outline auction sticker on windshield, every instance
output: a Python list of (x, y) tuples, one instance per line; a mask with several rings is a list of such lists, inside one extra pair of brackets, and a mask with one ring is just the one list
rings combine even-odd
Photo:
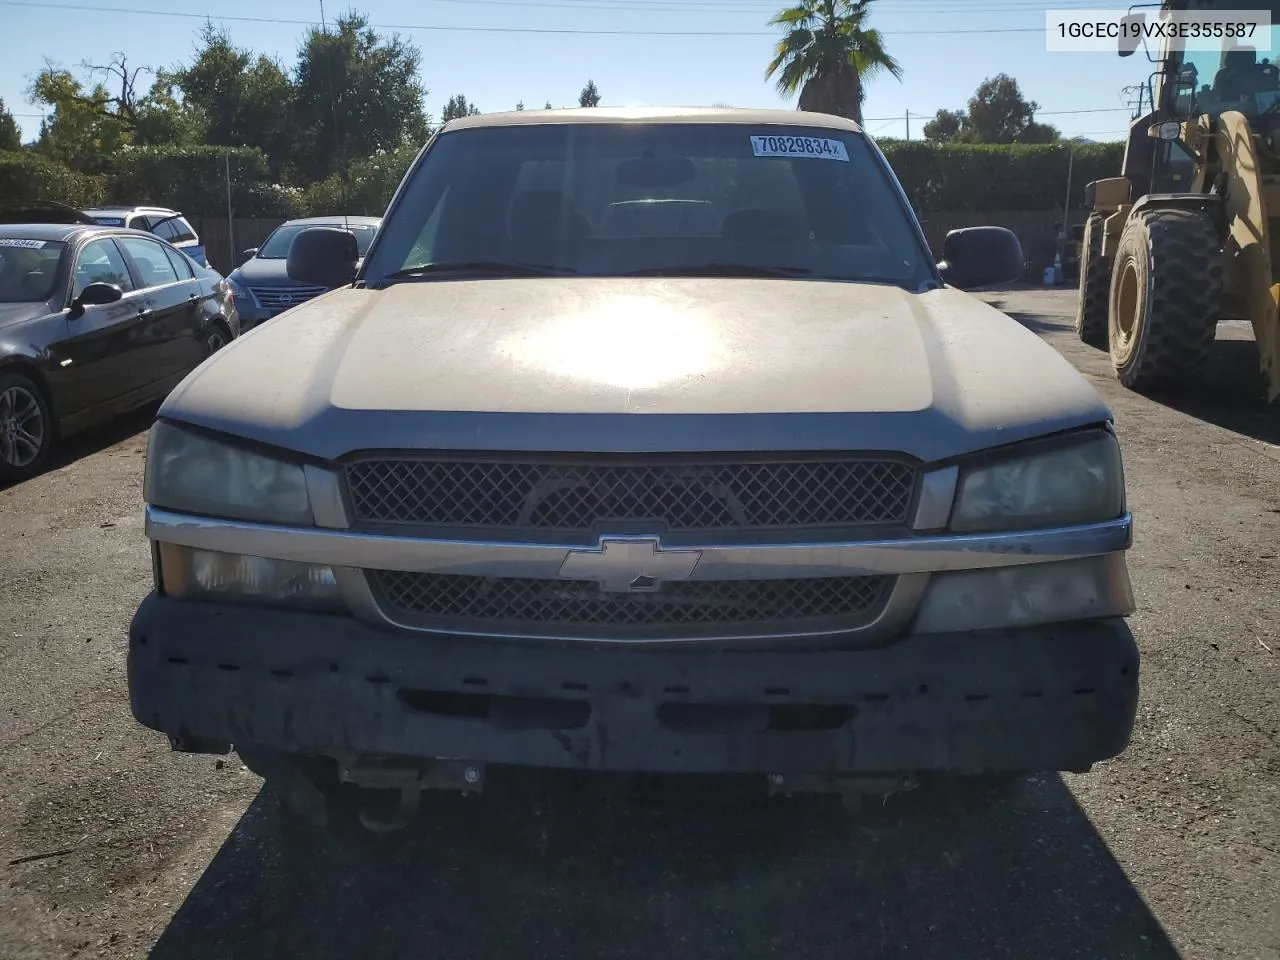
[(756, 157), (808, 157), (848, 162), (849, 158), (844, 143), (835, 139), (793, 136), (750, 136), (753, 152)]

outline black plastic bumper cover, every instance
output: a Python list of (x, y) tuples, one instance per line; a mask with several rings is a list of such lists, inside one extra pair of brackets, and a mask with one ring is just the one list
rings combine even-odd
[(1081, 769), (1124, 751), (1136, 714), (1139, 656), (1125, 621), (1114, 620), (995, 632), (908, 637), (885, 648), (842, 651), (724, 651), (552, 646), (387, 631), (344, 617), (251, 609), (150, 596), (131, 624), (128, 669), (132, 711), (139, 722), (180, 742), (240, 744), (297, 754), (462, 759), (498, 764), (661, 772), (790, 773), (983, 772)]

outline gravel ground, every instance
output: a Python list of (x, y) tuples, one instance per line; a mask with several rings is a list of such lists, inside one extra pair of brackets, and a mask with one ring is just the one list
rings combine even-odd
[(1141, 608), (1132, 621), (1145, 658), (1139, 723), (1130, 750), (1088, 775), (1040, 778), (987, 805), (921, 789), (853, 821), (825, 802), (765, 800), (722, 782), (678, 786), (528, 775), (492, 780), (483, 800), (433, 799), (420, 825), (388, 841), (338, 839), (288, 856), (272, 804), (236, 758), (178, 756), (129, 716), (123, 666), (127, 620), (150, 586), (148, 552), (142, 535), (140, 485), (148, 414), (77, 442), (42, 476), (0, 495), (0, 958), (149, 957), (161, 960), (358, 957), (827, 958), (858, 956), (975, 958), (1280, 957), (1280, 442), (1280, 418), (1249, 398), (1257, 378), (1247, 330), (1222, 328), (1209, 389), (1195, 404), (1167, 405), (1120, 390), (1103, 354), (1080, 345), (1071, 333), (1072, 291), (1020, 291), (984, 297), (1047, 339), (1092, 379), (1115, 411), (1138, 528), (1130, 567)]

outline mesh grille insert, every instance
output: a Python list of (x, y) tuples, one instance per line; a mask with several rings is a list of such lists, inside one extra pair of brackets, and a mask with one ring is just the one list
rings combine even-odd
[(886, 457), (758, 462), (708, 462), (654, 463), (652, 457), (642, 463), (432, 459), (363, 459), (346, 466), (346, 479), (357, 522), (411, 525), (590, 531), (600, 521), (659, 522), (669, 531), (758, 530), (906, 523), (917, 472), (911, 463)]
[(385, 611), (395, 620), (419, 626), (424, 620), (485, 629), (534, 625), (542, 627), (646, 627), (669, 628), (785, 625), (786, 629), (800, 629), (809, 623), (846, 622), (850, 630), (871, 620), (885, 604), (894, 579), (891, 575), (779, 580), (677, 581), (664, 583), (653, 593), (604, 592), (595, 581), (533, 579), (382, 571), (368, 571), (369, 580)]

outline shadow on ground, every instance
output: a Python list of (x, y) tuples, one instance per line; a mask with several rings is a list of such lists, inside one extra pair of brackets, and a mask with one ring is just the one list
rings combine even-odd
[[(1280, 444), (1280, 406), (1266, 403), (1266, 382), (1261, 370), (1257, 346), (1247, 331), (1223, 325), (1219, 330), (1207, 364), (1198, 383), (1191, 388), (1178, 391), (1152, 391), (1146, 394), (1149, 399), (1188, 415), (1241, 435), (1272, 444)], [(1018, 323), (1039, 335), (1060, 334), (1076, 338), (1072, 318), (1036, 313), (1003, 311)], [(1108, 362), (1106, 351), (1079, 344), (1079, 349), (1095, 353), (1099, 359)], [(990, 305), (1002, 310), (1003, 301), (993, 300)]]
[(1039, 778), (986, 802), (922, 789), (852, 821), (828, 800), (768, 800), (725, 781), (661, 783), (641, 793), (634, 784), (524, 773), (491, 778), (485, 798), (446, 797), (426, 809), (421, 823), (403, 834), (308, 843), (281, 829), (276, 805), (266, 792), (256, 799), (161, 936), (150, 960), (255, 960), (259, 958), (593, 958), (847, 958), (851, 957), (970, 958), (1174, 958), (1178, 955), (1059, 778)]
[[(154, 403), (115, 419), (101, 426), (73, 435), (65, 441), (54, 445), (45, 464), (38, 473), (21, 482), (29, 482), (43, 475), (109, 448), (149, 429), (159, 408), (159, 403)], [(0, 490), (4, 490), (21, 484), (0, 481)]]

